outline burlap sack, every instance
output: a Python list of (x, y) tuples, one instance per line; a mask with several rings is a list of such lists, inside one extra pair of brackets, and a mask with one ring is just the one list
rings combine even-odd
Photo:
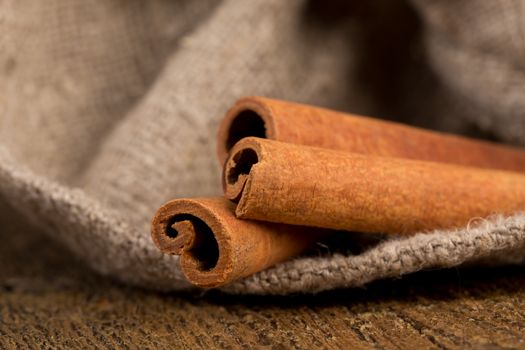
[[(0, 201), (22, 213), (14, 217), (7, 209), (0, 213), (1, 228), (9, 232), (13, 220), (31, 221), (35, 231), (42, 230), (68, 247), (97, 271), (129, 283), (161, 290), (189, 288), (179, 270), (177, 258), (158, 254), (149, 237), (149, 222), (156, 208), (170, 198), (219, 194), (219, 167), (215, 159), (215, 135), (217, 123), (229, 105), (243, 95), (262, 95), (409, 122), (435, 128), (523, 144), (525, 100), (520, 98), (525, 80), (523, 63), (525, 10), (519, 1), (414, 1), (414, 6), (398, 1), (365, 2), (280, 0), (170, 1), (102, 1), (96, 2), (56, 0), (43, 2), (1, 0), (0, 13)], [(425, 268), (451, 266), (485, 257), (504, 263), (524, 262), (525, 216), (477, 221), (461, 230), (386, 240), (357, 255), (325, 253), (290, 261), (224, 288), (228, 292), (288, 294), (362, 285), (375, 279), (401, 275)]]

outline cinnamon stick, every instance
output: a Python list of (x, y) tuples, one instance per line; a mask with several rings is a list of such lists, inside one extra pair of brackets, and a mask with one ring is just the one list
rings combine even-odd
[(252, 136), (285, 142), (319, 147), (356, 153), (434, 161), (487, 168), (520, 171), (525, 171), (525, 152), (518, 149), (489, 142), (476, 140), (454, 135), (430, 131), (397, 123), (343, 113), (321, 108), (260, 97), (246, 97), (238, 101), (227, 113), (220, 126), (218, 136), (218, 157), (223, 165), (228, 153), (237, 141), (245, 137)]
[(180, 262), (182, 271), (189, 281), (197, 286), (209, 288), (219, 286), (239, 278), (245, 277), (299, 254), (312, 246), (326, 231), (310, 228), (237, 219), (234, 214), (234, 204), (221, 197), (214, 198), (178, 199), (169, 202), (158, 209), (152, 223), (151, 234), (154, 242), (162, 252), (174, 255), (180, 255)]
[(474, 217), (485, 217), (494, 213), (511, 213), (525, 209), (525, 175), (519, 173), (389, 157), (370, 156), (291, 144), (251, 137), (239, 141), (234, 147), (224, 169), (223, 180), (226, 197), (238, 203), (235, 213), (240, 218), (353, 231), (405, 234), (426, 230), (464, 226)]

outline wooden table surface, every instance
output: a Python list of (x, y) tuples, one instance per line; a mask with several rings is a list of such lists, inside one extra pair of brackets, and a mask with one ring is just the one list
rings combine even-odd
[(359, 349), (506, 349), (525, 348), (525, 270), (521, 268), (473, 269), (455, 269), (421, 272), (401, 279), (378, 282), (361, 289), (342, 290), (311, 296), (277, 297), (229, 296), (214, 292), (199, 294), (156, 293), (123, 286), (94, 274), (65, 250), (42, 235), (27, 232), (27, 228), (11, 223), (0, 223), (0, 348), (132, 348), (149, 349), (176, 348), (247, 348), (258, 347), (272, 349), (352, 348)]

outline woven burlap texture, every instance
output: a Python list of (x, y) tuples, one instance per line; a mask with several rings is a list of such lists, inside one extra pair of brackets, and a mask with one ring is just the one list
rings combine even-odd
[[(370, 4), (340, 1), (261, 0), (247, 1), (109, 1), (91, 2), (56, 0), (41, 2), (1, 0), (0, 9), (0, 200), (17, 209), (38, 230), (61, 242), (99, 272), (134, 285), (163, 290), (178, 290), (190, 287), (179, 271), (177, 258), (160, 254), (150, 240), (149, 225), (156, 208), (169, 199), (220, 194), (220, 173), (215, 154), (216, 125), (230, 104), (243, 95), (261, 95), (409, 122), (438, 129), (490, 137), (502, 141), (523, 144), (525, 102), (520, 98), (525, 84), (524, 68), (520, 60), (525, 50), (525, 11), (519, 1), (415, 1), (410, 5), (400, 1), (380, 1)], [(420, 234), (412, 237), (386, 240), (357, 255), (323, 254), (291, 260), (223, 288), (232, 293), (284, 294), (356, 286), (381, 278), (394, 277), (426, 268), (452, 266), (485, 258), (501, 263), (522, 263), (525, 257), (525, 216), (476, 219), (465, 229)], [(14, 219), (0, 212), (0, 226)]]

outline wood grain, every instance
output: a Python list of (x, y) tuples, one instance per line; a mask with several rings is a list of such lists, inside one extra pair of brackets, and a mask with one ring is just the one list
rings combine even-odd
[[(162, 294), (122, 286), (94, 274), (59, 246), (24, 226), (2, 221), (0, 253), (0, 349), (31, 348), (130, 348), (153, 349), (176, 348), (226, 348), (307, 349), (311, 348), (400, 349), (508, 349), (525, 348), (525, 271), (519, 268), (479, 269), (456, 269), (423, 272), (401, 279), (375, 283), (364, 289), (343, 290), (321, 294), (317, 296), (271, 297), (228, 296), (215, 292), (200, 294)], [(2, 214), (11, 210), (0, 203)]]

